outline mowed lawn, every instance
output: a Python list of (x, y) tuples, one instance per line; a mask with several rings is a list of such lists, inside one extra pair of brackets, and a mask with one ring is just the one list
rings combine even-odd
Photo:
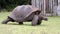
[(16, 22), (10, 22), (7, 24), (1, 24), (2, 21), (7, 18), (8, 14), (9, 16), (11, 12), (0, 12), (0, 34), (60, 34), (60, 17), (55, 16), (57, 17), (48, 17), (48, 21), (43, 21), (41, 25), (33, 26), (31, 26), (31, 22), (24, 22), (24, 25), (20, 25)]

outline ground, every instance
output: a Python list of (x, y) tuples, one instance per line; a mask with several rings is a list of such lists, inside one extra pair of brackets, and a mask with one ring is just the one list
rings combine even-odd
[(9, 16), (11, 12), (0, 12), (0, 34), (60, 34), (60, 17), (54, 16), (56, 17), (48, 17), (48, 21), (43, 21), (41, 25), (35, 26), (31, 26), (31, 22), (24, 22), (24, 25), (20, 25), (16, 22), (10, 22), (7, 24), (1, 24), (2, 21), (7, 18), (8, 14)]

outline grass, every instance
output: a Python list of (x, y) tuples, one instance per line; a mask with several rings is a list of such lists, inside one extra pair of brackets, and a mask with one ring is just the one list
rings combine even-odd
[(43, 21), (41, 25), (35, 26), (31, 26), (31, 22), (24, 22), (24, 25), (19, 25), (19, 24), (15, 22), (11, 23), (13, 22), (9, 22), (8, 24), (1, 24), (2, 21), (7, 18), (8, 15), (10, 15), (10, 12), (0, 12), (0, 34), (60, 34), (60, 17), (55, 16), (57, 17), (48, 17), (48, 21)]

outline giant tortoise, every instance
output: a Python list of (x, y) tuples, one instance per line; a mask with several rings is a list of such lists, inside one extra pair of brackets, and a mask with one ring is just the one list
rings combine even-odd
[(40, 10), (37, 8), (30, 5), (20, 5), (22, 6), (18, 6), (15, 8), (14, 9), (10, 15), (11, 16), (7, 16), (9, 17), (3, 21), (2, 20), (2, 24), (6, 24), (10, 21), (14, 22), (18, 22), (19, 24), (23, 24), (23, 22), (30, 21), (32, 21), (32, 26), (39, 25), (41, 24), (42, 20), (46, 20), (48, 19), (42, 16), (41, 16), (40, 12), (41, 14), (41, 10)]

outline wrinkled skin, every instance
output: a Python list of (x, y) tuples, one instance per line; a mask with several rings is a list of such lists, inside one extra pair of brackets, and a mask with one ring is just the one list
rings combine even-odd
[(32, 23), (32, 26), (39, 25), (42, 23), (42, 20), (46, 20), (47, 22), (47, 18), (44, 18), (46, 17), (40, 14), (42, 12), (40, 10), (35, 7), (33, 7), (29, 5), (22, 5), (24, 6), (19, 6), (14, 9), (10, 15), (11, 16), (7, 16), (9, 17), (3, 21), (2, 20), (2, 24), (6, 24), (10, 21), (13, 22), (17, 22), (22, 25), (24, 23), (22, 22), (28, 21), (32, 21), (31, 25)]
[[(31, 24), (33, 25), (31, 26), (39, 25), (42, 23), (42, 19), (43, 20), (47, 21), (48, 19), (45, 17), (41, 15), (42, 16), (39, 15), (38, 23)], [(2, 24), (7, 24), (10, 20), (12, 22), (16, 22), (15, 20), (9, 17), (3, 21)], [(18, 22), (21, 26), (23, 23), (24, 22), (22, 22)], [(31, 21), (33, 20), (26, 20), (30, 22)], [(37, 18), (37, 17), (36, 16), (36, 18)], [(35, 21), (34, 20), (34, 22), (35, 22)], [(35, 24), (36, 25), (34, 25), (34, 24)]]
[(42, 20), (48, 21), (48, 18), (45, 18), (47, 17), (40, 14), (39, 17), (39, 19), (37, 25), (40, 25), (42, 22)]

